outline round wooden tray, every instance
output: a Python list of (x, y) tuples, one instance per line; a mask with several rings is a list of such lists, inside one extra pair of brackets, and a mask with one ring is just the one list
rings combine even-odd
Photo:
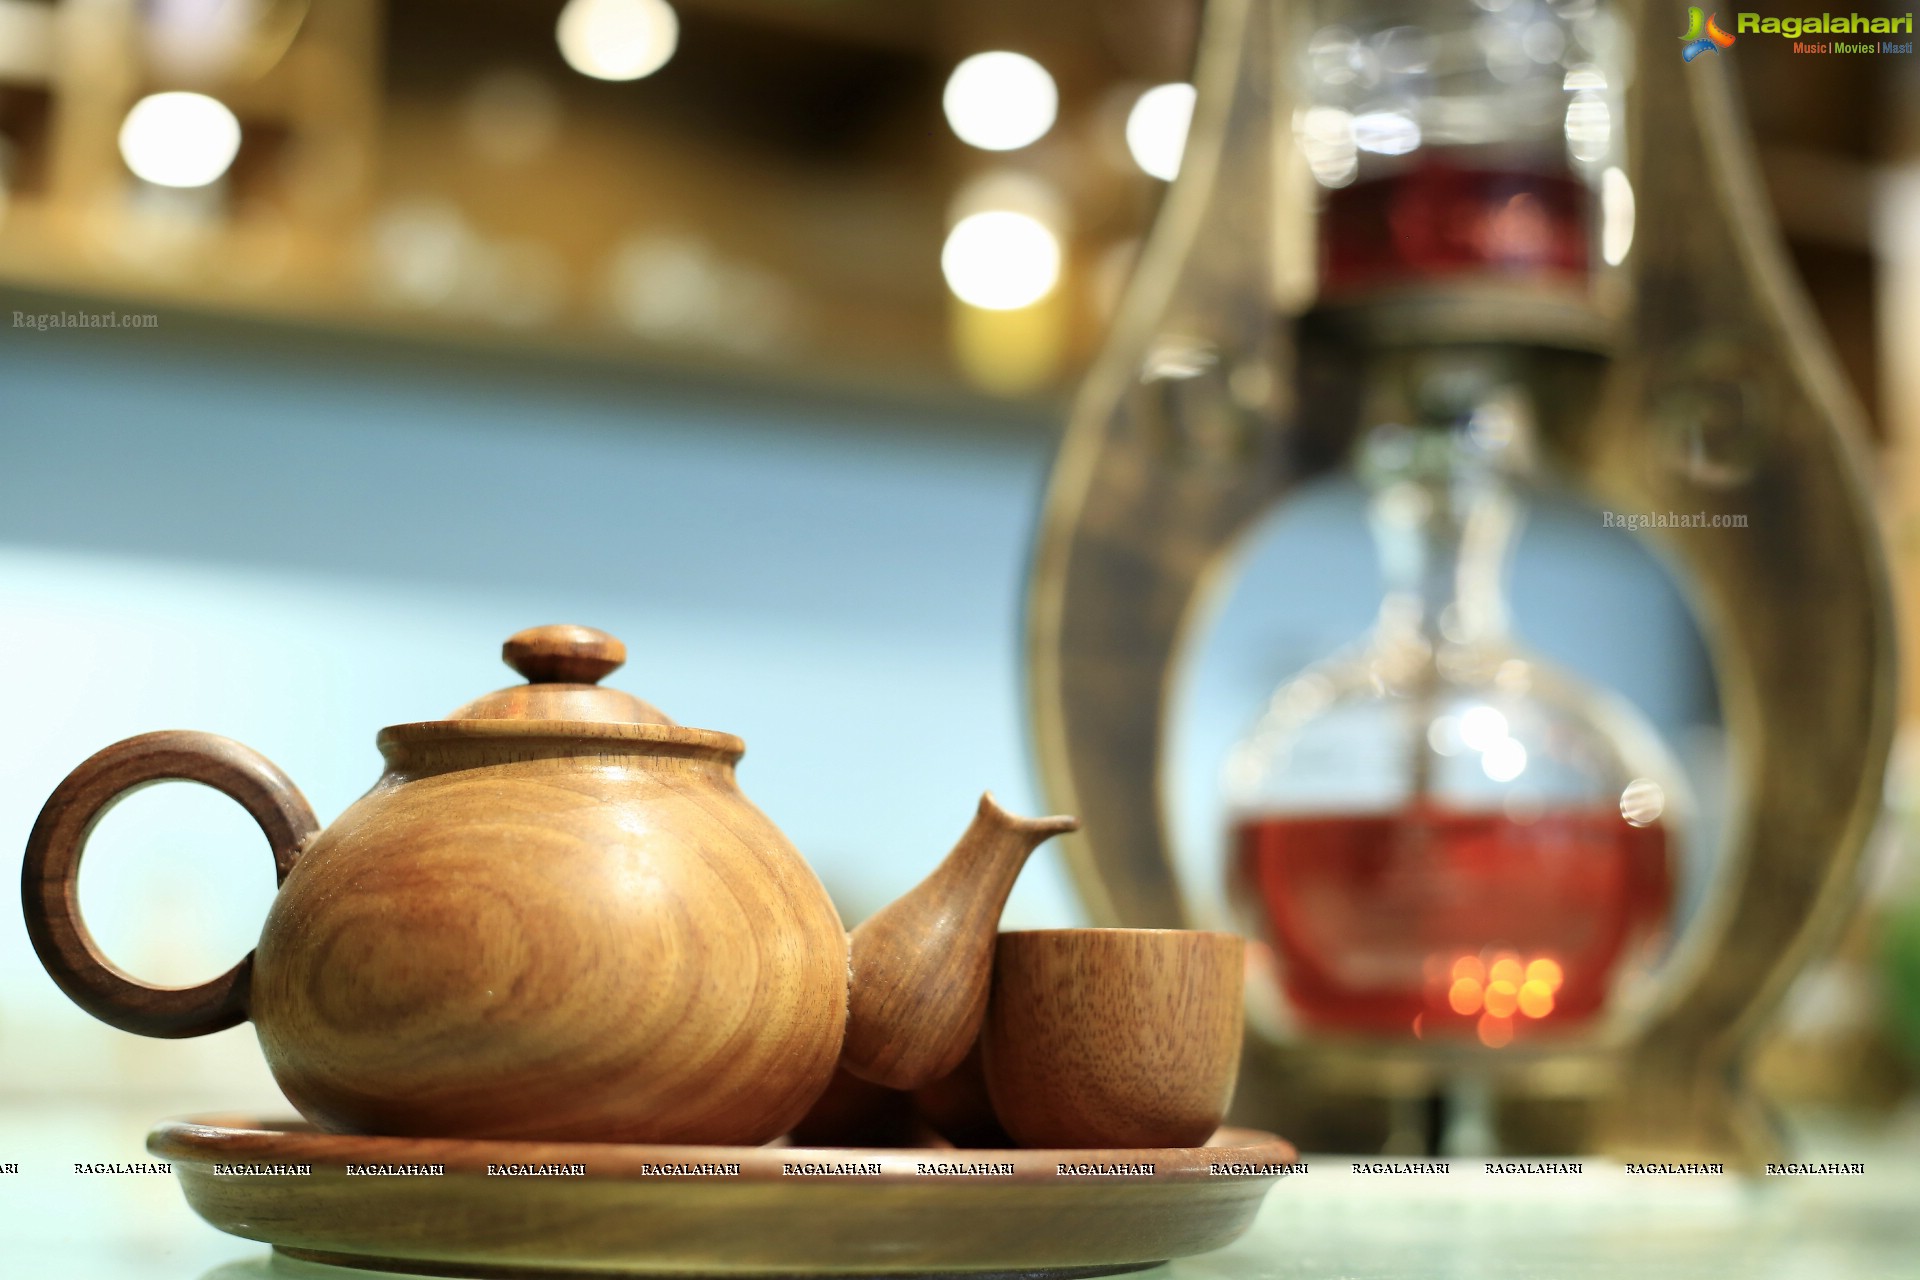
[[(1225, 1128), (1202, 1148), (1078, 1151), (655, 1146), (391, 1138), (326, 1134), (302, 1124), (222, 1115), (161, 1123), (149, 1136), (148, 1149), (174, 1166), (192, 1208), (214, 1227), (307, 1260), (420, 1274), (466, 1276), (859, 1274), (865, 1276), (994, 1273), (1060, 1277), (1111, 1274), (1216, 1249), (1241, 1235), (1296, 1151), (1269, 1133)], [(364, 1172), (369, 1167), (439, 1166), (439, 1175)], [(229, 1172), (234, 1167), (310, 1166), (305, 1173)], [(558, 1168), (558, 1174), (502, 1173), (503, 1166)], [(993, 1167), (995, 1172), (952, 1173), (952, 1166)]]

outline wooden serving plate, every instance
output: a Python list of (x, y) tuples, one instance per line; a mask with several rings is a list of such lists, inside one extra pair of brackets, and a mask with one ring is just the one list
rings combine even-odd
[[(162, 1123), (149, 1135), (148, 1150), (173, 1164), (192, 1209), (216, 1228), (309, 1261), (441, 1276), (767, 1275), (772, 1274), (1089, 1276), (1132, 1270), (1222, 1247), (1248, 1228), (1267, 1191), (1297, 1155), (1291, 1145), (1269, 1133), (1223, 1128), (1206, 1147), (1085, 1151), (665, 1146), (373, 1137), (327, 1134), (302, 1124), (223, 1115)], [(442, 1166), (439, 1177), (349, 1174), (349, 1166)], [(578, 1167), (579, 1173), (534, 1176), (489, 1174), (489, 1166)], [(1010, 1166), (1011, 1173), (954, 1174), (922, 1170), (933, 1165)], [(221, 1167), (303, 1166), (311, 1173), (232, 1174)], [(736, 1174), (698, 1175), (686, 1167), (737, 1167)], [(1150, 1176), (1116, 1174), (1115, 1166), (1145, 1166)], [(1062, 1166), (1098, 1166), (1107, 1172), (1062, 1172)]]

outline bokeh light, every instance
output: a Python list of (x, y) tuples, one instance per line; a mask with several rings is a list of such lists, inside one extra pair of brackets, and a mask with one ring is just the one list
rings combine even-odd
[(1316, 181), (1327, 188), (1342, 187), (1352, 182), (1357, 173), (1357, 144), (1354, 132), (1354, 118), (1349, 112), (1335, 107), (1317, 106), (1300, 113), (1296, 117), (1296, 133), (1301, 150)]
[(1184, 83), (1171, 83), (1157, 86), (1144, 92), (1131, 109), (1126, 126), (1126, 142), (1135, 163), (1147, 174), (1169, 182), (1176, 177), (1181, 165), (1196, 98), (1194, 86)]
[(1608, 265), (1617, 266), (1624, 262), (1631, 248), (1635, 231), (1636, 209), (1633, 187), (1623, 170), (1616, 165), (1603, 171), (1601, 185), (1601, 238), (1603, 259)]
[(943, 97), (944, 114), (957, 137), (973, 146), (990, 151), (1011, 151), (1031, 144), (1049, 132), (1058, 115), (1058, 92), (1052, 76), (1034, 59), (1015, 52), (997, 51), (974, 54), (957, 65), (947, 81)]
[(1459, 734), (1462, 741), (1469, 747), (1477, 751), (1483, 751), (1509, 736), (1509, 727), (1505, 715), (1491, 706), (1480, 705), (1470, 708), (1461, 715), (1459, 721)]
[(1523, 744), (1512, 738), (1504, 738), (1488, 747), (1482, 754), (1482, 769), (1489, 779), (1499, 782), (1511, 781), (1524, 772), (1528, 759), (1528, 754)]
[(1443, 1007), (1462, 1018), (1476, 1018), (1475, 1028), (1483, 1043), (1498, 1048), (1511, 1041), (1515, 1033), (1515, 1018), (1542, 1020), (1553, 1014), (1565, 975), (1558, 961), (1546, 955), (1527, 958), (1512, 949), (1455, 955), (1449, 964), (1444, 953), (1430, 953), (1424, 966), (1429, 984), (1429, 1005), (1437, 1012)]
[(1631, 826), (1646, 827), (1658, 821), (1665, 811), (1666, 799), (1664, 790), (1658, 783), (1646, 778), (1636, 778), (1623, 790), (1620, 800), (1620, 813)]
[(1014, 310), (1034, 304), (1051, 292), (1059, 278), (1062, 254), (1057, 236), (1039, 220), (1026, 214), (1001, 209), (972, 214), (955, 225), (947, 238), (941, 257), (942, 271), (952, 292), (965, 303), (988, 310)]
[(241, 140), (241, 127), (233, 112), (218, 100), (202, 94), (187, 92), (166, 92), (144, 97), (128, 113), (119, 132), (119, 150), (130, 171), (145, 181), (166, 187), (191, 188), (208, 185), (224, 175), (237, 155)]
[(588, 77), (609, 81), (631, 81), (656, 73), (671, 59), (677, 47), (679, 32), (678, 15), (665, 0), (569, 0), (559, 17), (555, 33), (561, 54), (571, 68)]

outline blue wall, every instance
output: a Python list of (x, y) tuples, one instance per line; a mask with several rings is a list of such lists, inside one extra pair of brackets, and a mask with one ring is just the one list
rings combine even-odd
[[(434, 717), (513, 677), (497, 662), (498, 641), (524, 625), (568, 619), (607, 628), (627, 640), (630, 666), (613, 678), (686, 723), (737, 731), (750, 743), (742, 783), (801, 846), (854, 917), (908, 886), (960, 830), (983, 786), (1019, 808), (1037, 805), (1026, 762), (1016, 634), (1024, 559), (1053, 439), (1035, 416), (802, 400), (794, 393), (704, 387), (594, 367), (448, 353), (187, 321), (139, 334), (0, 330), (0, 656), (11, 714), (0, 744), (0, 849), (19, 851), (38, 806), (68, 768), (110, 740), (157, 727), (201, 727), (245, 740), (283, 765), (327, 820), (374, 780), (378, 725)], [(156, 978), (186, 982), (224, 968), (254, 937), (272, 881), (248, 823), (221, 800), (179, 786), (141, 795), (108, 819), (82, 889), (108, 951)], [(1187, 718), (1182, 793), (1202, 800), (1221, 751), (1279, 675), (1364, 628), (1374, 605), (1374, 575), (1354, 493), (1336, 485), (1299, 504), (1253, 552), (1254, 575), (1222, 616)], [(1536, 514), (1516, 568), (1520, 625), (1533, 641), (1646, 707), (1670, 732), (1706, 713), (1696, 642), (1676, 598), (1642, 551), (1583, 512)], [(38, 970), (12, 909), (0, 913), (0, 1021), (22, 1019), (92, 1037)], [(1077, 914), (1062, 868), (1047, 855), (1020, 884), (1009, 923), (1067, 923)], [(1190, 806), (1184, 825), (1204, 839), (1208, 816)], [(40, 1072), (55, 1070), (56, 1050), (31, 1047)], [(156, 920), (169, 903), (192, 925)]]

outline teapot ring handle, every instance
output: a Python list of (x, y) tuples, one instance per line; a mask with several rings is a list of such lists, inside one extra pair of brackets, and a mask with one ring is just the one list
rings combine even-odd
[(266, 834), (275, 862), (276, 884), (281, 884), (318, 825), (304, 797), (275, 765), (248, 747), (218, 735), (188, 731), (161, 731), (126, 739), (102, 750), (77, 767), (54, 791), (39, 815), (28, 841), (22, 879), (23, 912), (33, 946), (51, 977), (77, 1005), (116, 1028), (154, 1037), (185, 1038), (228, 1028), (246, 1020), (253, 953), (213, 980), (185, 988), (156, 987), (139, 981), (116, 967), (97, 946), (81, 918), (77, 889), (79, 866), (89, 836), (102, 816), (126, 795), (160, 781), (185, 780), (208, 785), (242, 804)]

